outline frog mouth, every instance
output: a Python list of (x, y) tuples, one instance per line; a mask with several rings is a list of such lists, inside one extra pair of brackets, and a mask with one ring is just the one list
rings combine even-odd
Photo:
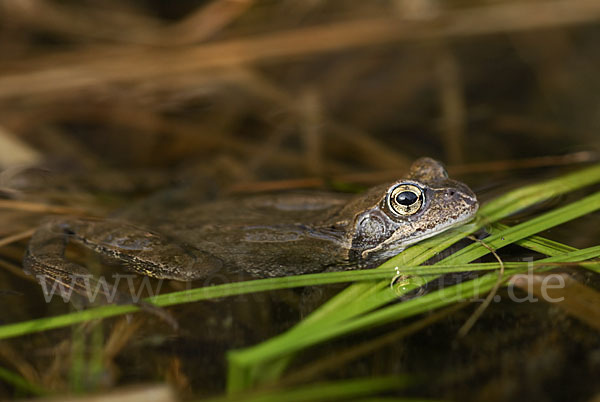
[(418, 236), (416, 236), (404, 242), (394, 243), (394, 239), (393, 236), (386, 241), (371, 249), (365, 250), (361, 253), (361, 257), (364, 259), (368, 258), (370, 253), (381, 252), (380, 258), (385, 259), (390, 258), (398, 254), (410, 246), (459, 226), (461, 226), (474, 219), (478, 208), (478, 206), (473, 210), (458, 216), (453, 223), (446, 226), (443, 225), (437, 226), (426, 232)]
[(474, 219), (478, 209), (477, 205), (474, 210), (464, 214), (460, 215), (453, 223), (446, 226), (435, 227), (431, 230), (419, 236), (417, 236), (400, 245), (403, 249), (410, 245), (411, 245), (445, 232), (456, 227), (461, 226)]

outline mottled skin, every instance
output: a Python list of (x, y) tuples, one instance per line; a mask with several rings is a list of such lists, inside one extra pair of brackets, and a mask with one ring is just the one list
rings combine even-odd
[[(38, 229), (31, 239), (24, 262), (26, 271), (60, 281), (67, 281), (75, 274), (86, 275), (87, 269), (66, 259), (64, 253), (67, 241), (74, 241), (121, 262), (129, 270), (152, 277), (185, 281), (201, 279), (216, 273), (245, 272), (257, 277), (268, 277), (375, 266), (410, 245), (472, 219), (478, 207), (476, 197), (466, 185), (450, 179), (440, 163), (429, 158), (421, 158), (413, 164), (408, 175), (395, 183), (378, 186), (358, 196), (312, 192), (260, 195), (168, 209), (150, 215), (142, 209), (130, 211), (110, 220), (71, 219), (65, 218), (49, 220)], [(422, 189), (422, 203), (416, 212), (409, 215), (398, 215), (390, 203), (390, 191), (400, 184), (409, 184)]]

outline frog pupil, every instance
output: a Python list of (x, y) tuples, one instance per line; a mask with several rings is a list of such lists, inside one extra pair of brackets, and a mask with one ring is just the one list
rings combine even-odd
[(408, 206), (409, 206), (415, 203), (418, 199), (418, 195), (411, 191), (404, 191), (396, 195), (396, 202), (401, 205)]

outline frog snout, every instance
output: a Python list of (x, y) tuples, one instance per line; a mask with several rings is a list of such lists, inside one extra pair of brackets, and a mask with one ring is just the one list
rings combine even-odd
[(477, 198), (473, 191), (468, 187), (459, 182), (455, 182), (453, 187), (446, 189), (445, 194), (446, 197), (458, 201), (466, 202), (465, 203), (470, 206), (474, 206), (478, 204)]
[(476, 206), (478, 203), (476, 196), (473, 193), (469, 194), (462, 193), (460, 196), (463, 201), (467, 203), (467, 205), (472, 206)]

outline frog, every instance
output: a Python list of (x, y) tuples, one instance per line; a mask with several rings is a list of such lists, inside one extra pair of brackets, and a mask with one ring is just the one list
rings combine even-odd
[(171, 208), (164, 206), (150, 211), (146, 208), (129, 208), (108, 218), (57, 217), (49, 219), (39, 226), (29, 241), (23, 263), (25, 271), (41, 279), (65, 283), (90, 274), (88, 267), (65, 258), (65, 249), (72, 242), (119, 263), (125, 270), (160, 279), (189, 282), (205, 279), (215, 275), (243, 273), (255, 278), (277, 277), (331, 271), (372, 268), (416, 243), (470, 221), (476, 214), (479, 205), (475, 194), (466, 184), (450, 178), (443, 164), (431, 158), (425, 157), (415, 160), (404, 178), (375, 186), (360, 194), (349, 194), (319, 191), (280, 192), (232, 197), (206, 202), (184, 201)]

